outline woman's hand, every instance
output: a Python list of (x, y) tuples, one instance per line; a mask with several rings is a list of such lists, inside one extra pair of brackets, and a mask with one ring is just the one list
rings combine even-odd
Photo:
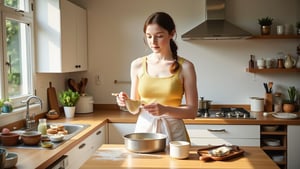
[(143, 105), (143, 109), (147, 111), (154, 116), (159, 116), (164, 114), (165, 106), (162, 105), (157, 103), (153, 103), (151, 104)]
[(117, 95), (116, 96), (116, 100), (118, 105), (121, 106), (125, 106), (125, 100), (129, 98), (127, 94), (125, 92), (121, 92)]

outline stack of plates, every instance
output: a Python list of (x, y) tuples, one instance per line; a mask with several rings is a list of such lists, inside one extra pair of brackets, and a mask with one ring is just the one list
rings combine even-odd
[(268, 146), (280, 146), (280, 140), (278, 139), (264, 139), (263, 142)]

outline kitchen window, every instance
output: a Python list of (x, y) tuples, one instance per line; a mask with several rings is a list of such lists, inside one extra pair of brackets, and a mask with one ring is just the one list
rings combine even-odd
[(0, 53), (1, 58), (0, 65), (1, 65), (0, 84), (1, 89), (0, 92), (0, 99), (9, 98), (12, 100), (14, 107), (18, 107), (22, 105), (20, 101), (33, 94), (33, 48), (33, 19), (32, 8), (33, 0), (0, 0), (0, 17), (1, 32), (0, 39), (1, 40)]

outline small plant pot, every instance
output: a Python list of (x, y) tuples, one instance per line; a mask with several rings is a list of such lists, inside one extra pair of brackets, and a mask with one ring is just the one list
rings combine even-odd
[(65, 117), (68, 118), (73, 118), (75, 114), (75, 106), (73, 107), (64, 107)]
[(271, 33), (271, 26), (261, 26), (261, 35), (270, 35)]
[(295, 111), (295, 107), (296, 108), (294, 104), (283, 104), (283, 111), (285, 112), (289, 112), (290, 113)]

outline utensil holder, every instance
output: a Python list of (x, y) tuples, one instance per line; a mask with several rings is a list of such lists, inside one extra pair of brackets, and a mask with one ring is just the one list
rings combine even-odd
[(266, 93), (265, 96), (265, 106), (264, 110), (267, 112), (273, 112), (273, 97), (272, 93)]

